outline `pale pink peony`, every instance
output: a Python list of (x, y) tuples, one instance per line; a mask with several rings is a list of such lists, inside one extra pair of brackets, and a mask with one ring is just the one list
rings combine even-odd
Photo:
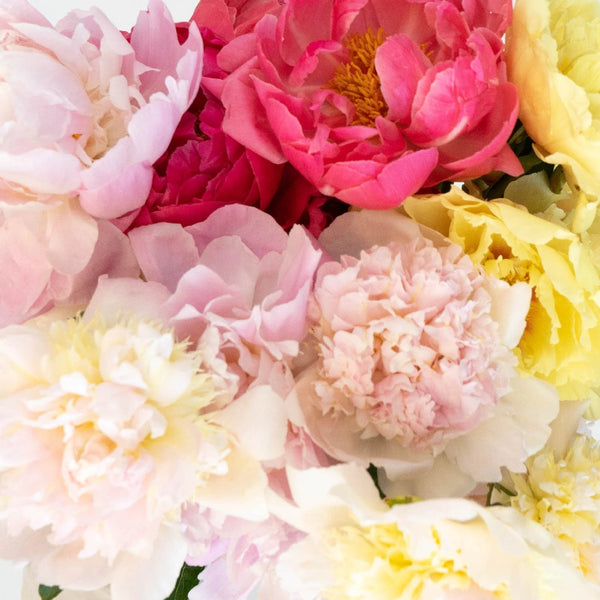
[(99, 9), (71, 12), (55, 28), (24, 0), (18, 0), (0, 9), (0, 19), (5, 109), (2, 115), (3, 141), (0, 157), (0, 189), (2, 201), (13, 204), (29, 201), (53, 202), (62, 201), (62, 195), (79, 196), (83, 208), (94, 216), (109, 219), (119, 217), (143, 204), (152, 180), (152, 164), (164, 151), (181, 116), (194, 98), (200, 82), (202, 63), (202, 40), (196, 27), (191, 25), (187, 41), (180, 46), (174, 24), (161, 0), (151, 0), (148, 11), (141, 13), (128, 41)]
[[(297, 387), (289, 402), (302, 408), (297, 424), (305, 426), (317, 444), (336, 459), (385, 467), (382, 481), (425, 476), (426, 483), (415, 493), (438, 493), (468, 491), (476, 481), (494, 480), (507, 462), (522, 470), (525, 458), (543, 444), (549, 433), (548, 423), (557, 413), (556, 390), (534, 379), (520, 379), (513, 368), (517, 361), (511, 351), (524, 327), (530, 292), (523, 285), (509, 286), (481, 273), (459, 247), (433, 233), (429, 240), (414, 222), (397, 214), (363, 212), (342, 215), (320, 236), (325, 248), (340, 259), (320, 266), (314, 290), (315, 322), (309, 343), (318, 344), (318, 360), (299, 374)], [(473, 455), (472, 441), (496, 426), (497, 433), (491, 458), (491, 440), (481, 446), (481, 456)], [(533, 403), (515, 412), (513, 405), (516, 401)], [(539, 421), (533, 425), (529, 422), (532, 410), (538, 410)], [(535, 399), (522, 397), (538, 389)], [(498, 452), (496, 446), (510, 447)]]
[(403, 448), (442, 448), (448, 440), (473, 428), (489, 415), (501, 395), (509, 390), (505, 364), (511, 362), (511, 354), (501, 343), (498, 327), (490, 315), (491, 298), (484, 286), (484, 278), (457, 245), (435, 248), (424, 238), (417, 238), (409, 243), (395, 243), (362, 251), (359, 259), (344, 255), (339, 262), (326, 263), (319, 271), (314, 293), (321, 317), (314, 332), (320, 346), (320, 365), (315, 390), (324, 413), (351, 415), (363, 438), (380, 437), (396, 440)]
[(127, 237), (115, 226), (105, 220), (97, 221), (83, 211), (75, 199), (65, 199), (60, 205), (47, 205), (40, 202), (30, 202), (20, 206), (6, 205), (0, 209), (0, 297), (0, 326), (22, 322), (58, 305), (85, 305), (95, 289), (98, 277), (103, 274), (135, 277), (139, 275), (139, 268), (131, 250)]
[(324, 194), (334, 196), (350, 204), (370, 208), (397, 207), (407, 195), (442, 181), (475, 177), (497, 169), (517, 175), (523, 169), (506, 143), (517, 117), (518, 103), (515, 87), (506, 81), (502, 37), (511, 19), (511, 2), (504, 0), (450, 3), (444, 0), (388, 2), (384, 0), (292, 0), (282, 5), (278, 14), (268, 14), (257, 23), (253, 33), (235, 38), (218, 56), (218, 64), (230, 73), (220, 96), (227, 110), (222, 129), (258, 154), (274, 162), (287, 160)]
[(142, 205), (153, 180), (151, 164), (163, 153), (179, 120), (198, 90), (202, 65), (202, 41), (196, 27), (191, 27), (187, 41), (180, 46), (171, 18), (160, 0), (151, 0), (149, 11), (141, 14), (129, 41), (99, 10), (72, 12), (55, 27), (24, 0), (17, 0), (0, 6), (0, 38), (3, 92), (2, 141), (0, 152), (0, 285), (3, 291), (0, 303), (0, 325), (21, 322), (58, 304), (88, 302), (99, 275), (136, 276), (138, 272), (126, 239), (108, 222)]
[(300, 226), (293, 227), (289, 235), (269, 216), (255, 208), (241, 205), (229, 205), (219, 209), (203, 222), (186, 228), (176, 224), (160, 223), (132, 230), (129, 235), (137, 258), (146, 279), (164, 284), (173, 294), (167, 305), (172, 322), (183, 335), (198, 339), (210, 324), (220, 332), (221, 340), (219, 354), (239, 379), (239, 391), (259, 382), (268, 383), (282, 393), (293, 383), (289, 363), (298, 354), (299, 346), (307, 331), (307, 302), (312, 289), (314, 274), (321, 259), (321, 251)]
[[(222, 521), (218, 530), (219, 536), (212, 551), (223, 552), (217, 559), (208, 555), (200, 556), (188, 556), (186, 563), (191, 564), (207, 565), (199, 576), (200, 584), (191, 591), (189, 596), (189, 600), (245, 600), (257, 587), (268, 585), (269, 578), (274, 576), (274, 564), (278, 557), (292, 545), (304, 537), (304, 533), (275, 517), (271, 516), (262, 522), (253, 522), (232, 518), (228, 518)], [(194, 532), (194, 518), (200, 515), (183, 514), (190, 535)]]
[[(146, 599), (163, 600), (171, 591), (190, 545), (180, 518), (184, 509), (196, 504), (219, 515), (259, 521), (268, 518), (266, 495), (268, 480), (260, 461), (272, 461), (283, 455), (286, 429), (283, 401), (263, 385), (231, 402), (231, 386), (214, 355), (213, 336), (206, 335), (193, 345), (179, 340), (165, 317), (169, 291), (158, 283), (136, 280), (103, 278), (83, 317), (46, 319), (0, 330), (0, 507), (0, 556), (30, 561), (38, 582), (83, 591), (110, 586), (113, 600), (127, 600), (139, 596)], [(212, 541), (215, 532), (208, 522), (205, 537)]]

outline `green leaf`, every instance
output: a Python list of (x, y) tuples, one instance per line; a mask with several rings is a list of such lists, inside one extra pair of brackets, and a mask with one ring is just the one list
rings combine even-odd
[(174, 590), (166, 600), (187, 600), (189, 592), (198, 584), (198, 575), (205, 567), (191, 566), (184, 563), (179, 574)]
[(52, 600), (58, 596), (62, 591), (59, 586), (48, 586), (41, 584), (38, 588), (38, 592), (41, 600)]
[(377, 468), (374, 464), (370, 464), (367, 470), (367, 471), (374, 483), (377, 489), (381, 499), (383, 499), (386, 497), (384, 493), (381, 489), (379, 485)]

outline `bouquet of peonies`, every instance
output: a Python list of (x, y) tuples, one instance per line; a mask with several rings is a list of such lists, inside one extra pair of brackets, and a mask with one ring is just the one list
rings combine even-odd
[(98, 9), (72, 11), (54, 26), (25, 0), (0, 0), (0, 558), (25, 564), (23, 599), (202, 600), (600, 600), (600, 4), (595, 0), (515, 0), (465, 0), (200, 0), (189, 22), (174, 23), (162, 0), (152, 0), (130, 31), (122, 32)]

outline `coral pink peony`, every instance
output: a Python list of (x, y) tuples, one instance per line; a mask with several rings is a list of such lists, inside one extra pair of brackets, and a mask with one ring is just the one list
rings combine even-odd
[(289, 161), (322, 192), (354, 205), (369, 208), (386, 208), (398, 205), (408, 195), (440, 181), (476, 177), (496, 168), (514, 174), (521, 172), (520, 164), (506, 143), (517, 116), (518, 106), (516, 88), (506, 81), (502, 36), (511, 18), (511, 3), (507, 0), (450, 3), (445, 0), (422, 2), (371, 0), (289, 0), (276, 15), (268, 14), (256, 24), (254, 33), (234, 39), (218, 56), (219, 65), (230, 72), (221, 95), (227, 110), (222, 128), (250, 149), (274, 162)]
[[(426, 238), (415, 223), (397, 214), (363, 212), (343, 214), (320, 238), (334, 256), (345, 245), (349, 254), (343, 253), (338, 261), (328, 262), (319, 267), (314, 294), (316, 320), (312, 333), (318, 348), (318, 360), (299, 375), (296, 396), (290, 398), (291, 405), (299, 404), (306, 428), (318, 444), (337, 459), (381, 466), (391, 480), (433, 470), (433, 485), (442, 495), (448, 482), (438, 469), (456, 471), (452, 485), (472, 487), (474, 481), (495, 480), (505, 460), (523, 469), (522, 461), (534, 450), (524, 451), (526, 447), (540, 448), (549, 433), (548, 422), (556, 415), (558, 404), (555, 390), (539, 381), (519, 378), (513, 367), (517, 362), (510, 349), (523, 331), (530, 293), (525, 285), (508, 286), (481, 273), (459, 247), (434, 234), (437, 244)], [(481, 443), (479, 457), (472, 456), (467, 439), (488, 428), (497, 428), (492, 457), (486, 455), (490, 449)], [(533, 402), (539, 411), (539, 423), (529, 424), (529, 407), (521, 416), (511, 404), (519, 402)], [(539, 387), (536, 400), (522, 397)], [(515, 446), (508, 451), (498, 452), (496, 445)], [(501, 312), (513, 312), (499, 316), (498, 302), (506, 304)], [(371, 245), (371, 240), (378, 238), (381, 245)], [(502, 444), (504, 434), (512, 441)], [(524, 440), (514, 444), (513, 435)]]
[[(260, 463), (283, 456), (286, 428), (283, 401), (265, 386), (232, 400), (228, 375), (214, 358), (213, 333), (192, 344), (179, 340), (164, 315), (170, 292), (160, 284), (132, 279), (102, 279), (83, 317), (46, 319), (0, 330), (0, 516), (0, 557), (31, 561), (38, 582), (78, 590), (95, 590), (110, 585), (113, 600), (127, 600), (139, 596), (151, 600), (162, 600), (171, 592), (190, 545), (180, 519), (183, 509), (196, 504), (221, 516), (234, 516), (247, 521), (267, 519), (267, 477)], [(248, 428), (248, 418), (257, 418), (256, 427)], [(207, 522), (206, 538), (215, 536)]]

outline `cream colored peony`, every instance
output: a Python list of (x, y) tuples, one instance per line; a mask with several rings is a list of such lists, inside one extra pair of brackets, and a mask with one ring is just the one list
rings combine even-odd
[(469, 500), (448, 498), (387, 506), (379, 497), (366, 473), (353, 464), (327, 468), (288, 472), (295, 506), (280, 503), (277, 509), (281, 515), (309, 534), (281, 556), (276, 565), (279, 589), (270, 596), (259, 591), (259, 599), (298, 600), (525, 600), (568, 600), (575, 598), (590, 600), (600, 598), (600, 588), (585, 579), (564, 557), (555, 539), (540, 526), (527, 520), (514, 509), (502, 507), (486, 509)]
[[(259, 386), (227, 406), (229, 383), (213, 366), (210, 335), (193, 348), (178, 339), (160, 317), (161, 307), (170, 294), (162, 286), (135, 280), (103, 280), (84, 316), (59, 319), (46, 317), (22, 326), (11, 326), (0, 331), (0, 553), (3, 557), (30, 560), (39, 582), (77, 590), (93, 590), (109, 585), (113, 600), (126, 600), (136, 597), (161, 600), (170, 593), (189, 548), (180, 520), (183, 507), (194, 503), (221, 513), (252, 520), (266, 518), (265, 490), (268, 481), (259, 461), (281, 456), (286, 432), (282, 403), (269, 389)], [(261, 420), (255, 428), (247, 428), (250, 417)]]

